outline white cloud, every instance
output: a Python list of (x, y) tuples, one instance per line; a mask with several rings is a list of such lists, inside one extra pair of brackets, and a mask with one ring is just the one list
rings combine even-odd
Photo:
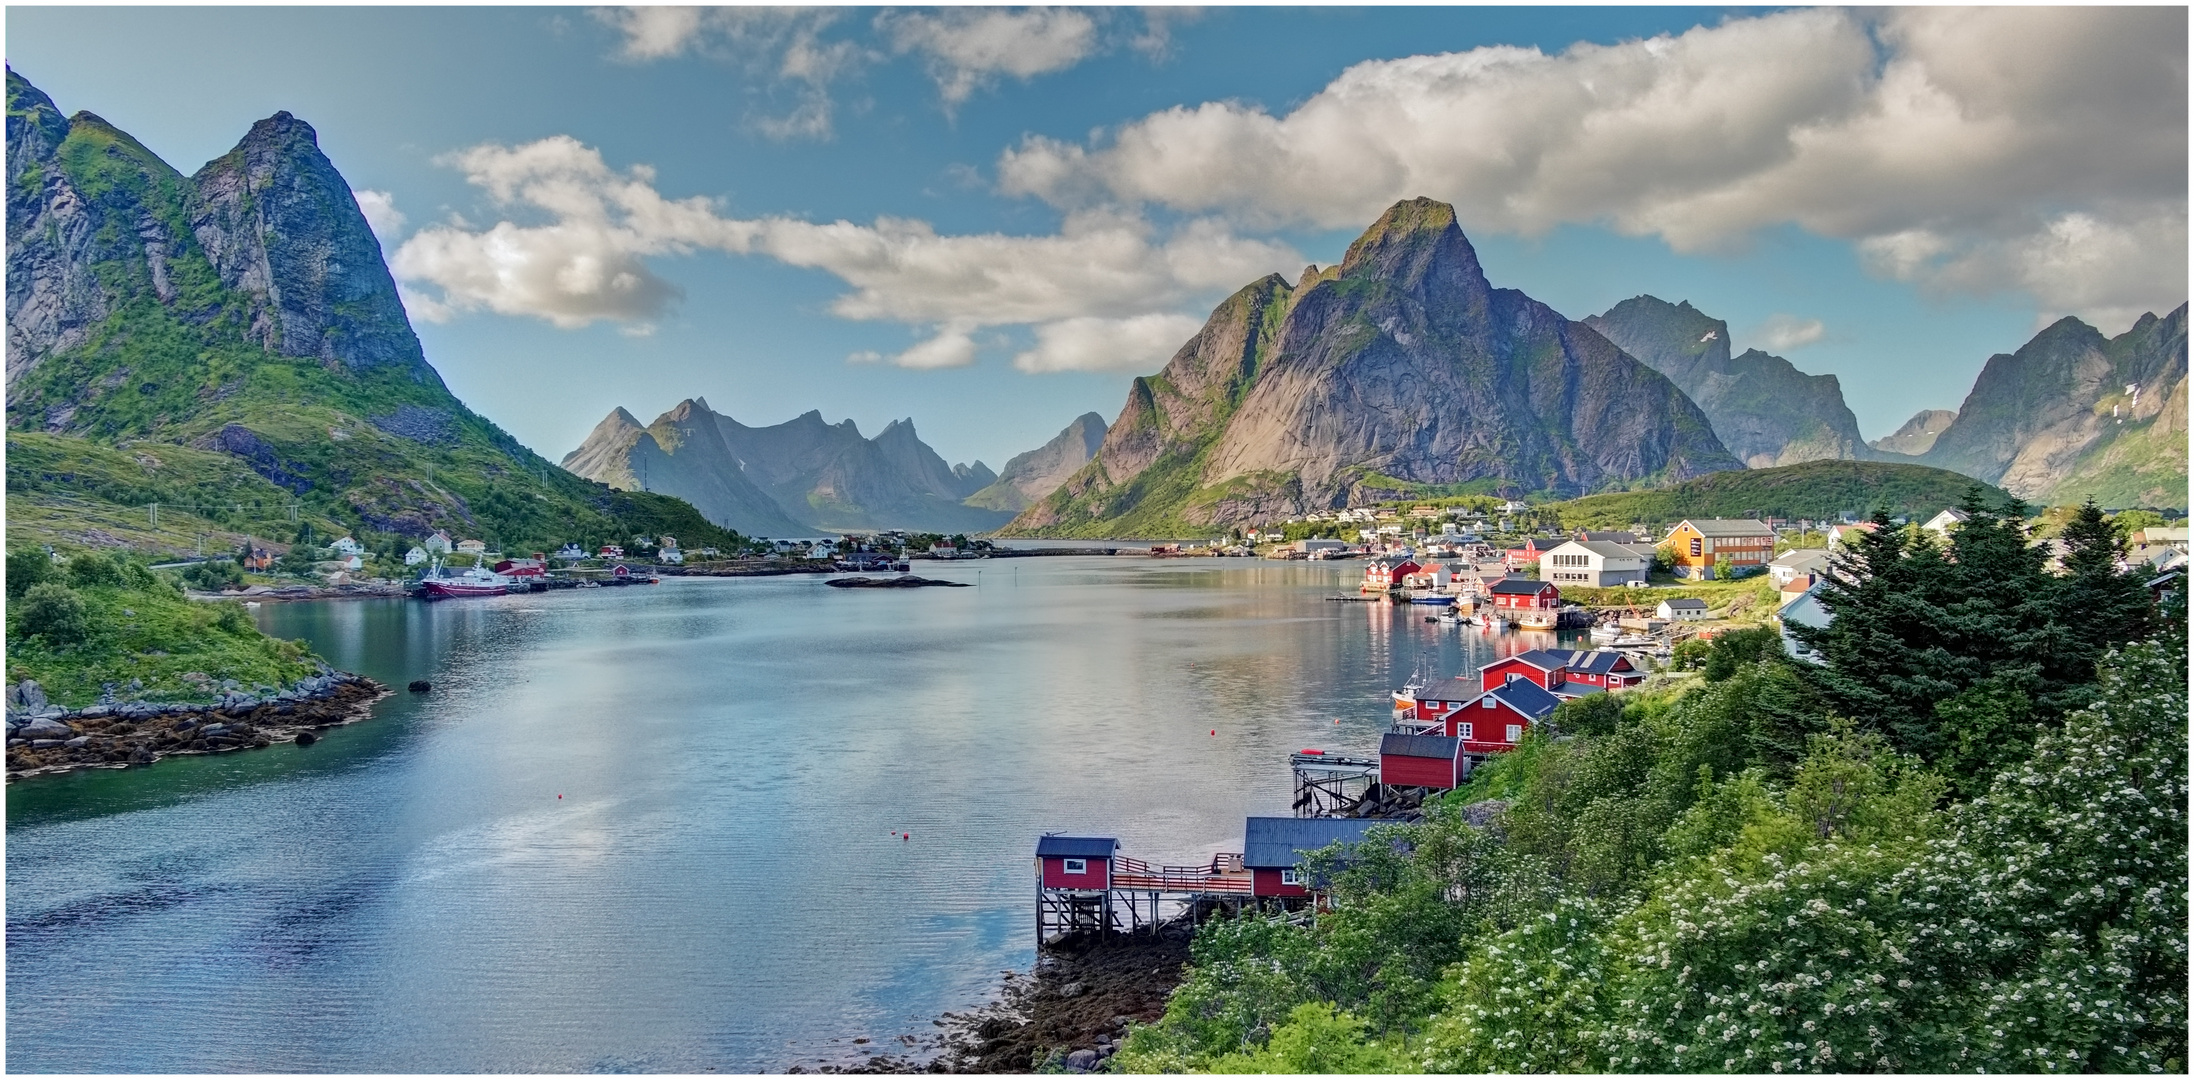
[[(457, 220), (420, 229), (390, 260), (415, 314), (430, 321), (473, 310), (537, 317), (570, 329), (600, 320), (644, 324), (662, 315), (680, 293), (648, 267), (647, 259), (706, 251), (759, 255), (832, 274), (850, 286), (830, 307), (840, 317), (932, 328), (934, 336), (889, 360), (910, 368), (970, 364), (977, 354), (974, 330), (1001, 326), (1034, 326), (1040, 345), (1016, 361), (1027, 371), (1127, 364), (1126, 355), (1157, 356), (1156, 337), (1198, 324), (1180, 310), (1305, 260), (1285, 244), (1241, 237), (1214, 220), (1196, 219), (1165, 233), (1137, 215), (1097, 210), (1074, 213), (1056, 235), (941, 235), (925, 221), (897, 218), (820, 224), (779, 217), (725, 218), (707, 198), (669, 199), (658, 192), (650, 168), (611, 169), (597, 151), (564, 135), (516, 147), (484, 145), (444, 158), (507, 210), (545, 220), (533, 225), (506, 219), (482, 228)], [(1099, 358), (1100, 346), (1121, 360)]]
[(1070, 371), (1148, 371), (1162, 367), (1201, 327), (1201, 321), (1188, 315), (1153, 313), (1116, 319), (1083, 316), (1064, 319), (1038, 326), (1036, 346), (1013, 357), (1014, 366), (1026, 372), (1039, 373)]
[(1689, 252), (1739, 245), (1755, 230), (1787, 223), (1858, 244), (1869, 265), (1937, 289), (2022, 289), (2050, 308), (2100, 317), (2114, 311), (2175, 305), (2186, 296), (2187, 129), (2185, 8), (1931, 8), (1867, 15), (1816, 9), (1790, 11), (1616, 45), (1581, 43), (1555, 54), (1508, 46), (1358, 64), (1288, 113), (1232, 101), (1165, 109), (1080, 144), (1033, 135), (999, 158), (1000, 189), (1069, 207), (1153, 203), (1257, 225), (1361, 226), (1396, 199), (1425, 194), (1455, 203), (1466, 229), (1534, 235), (1568, 223), (1603, 224)]
[(689, 52), (746, 68), (766, 78), (770, 92), (790, 98), (791, 106), (782, 113), (759, 112), (748, 119), (754, 129), (769, 137), (826, 139), (832, 135), (834, 107), (829, 87), (874, 57), (851, 40), (826, 40), (823, 33), (840, 18), (837, 11), (816, 8), (634, 7), (597, 9), (596, 18), (625, 35), (616, 55), (626, 60), (644, 62), (675, 57)]
[(1071, 9), (944, 8), (932, 13), (885, 12), (876, 18), (876, 27), (891, 38), (895, 52), (923, 55), (948, 109), (966, 101), (975, 91), (991, 84), (1002, 74), (1022, 79), (1069, 68), (1094, 51), (1098, 43), (1097, 24), (1088, 14)]
[(1822, 340), (1826, 333), (1825, 325), (1821, 319), (1806, 319), (1782, 313), (1770, 314), (1755, 333), (1767, 351), (1776, 353), (1798, 349)]
[(368, 189), (355, 189), (352, 194), (370, 228), (385, 247), (400, 238), (402, 227), (408, 218), (394, 206), (394, 198), (391, 193)]

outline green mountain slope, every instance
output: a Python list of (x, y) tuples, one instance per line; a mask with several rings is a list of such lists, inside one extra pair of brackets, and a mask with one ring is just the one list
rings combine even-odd
[[(185, 178), (126, 134), (87, 112), (66, 119), (42, 92), (8, 71), (8, 428), (83, 438), (105, 446), (179, 445), (229, 456), (284, 492), (306, 513), (360, 531), (419, 537), (439, 527), (510, 549), (668, 532), (691, 544), (738, 542), (678, 499), (609, 489), (563, 472), (454, 399), (422, 354), (374, 238), (343, 179), (319, 149), (311, 127), (284, 112), (257, 123), (233, 151)], [(44, 494), (110, 503), (88, 488), (64, 492), (65, 482)]]
[(1312, 266), (1294, 286), (1274, 274), (1226, 299), (1159, 375), (1137, 379), (1095, 459), (1014, 521), (1007, 533), (1086, 536), (1194, 535), (1219, 526), (1365, 502), (1425, 488), (1572, 494), (1670, 481), (1741, 465), (1715, 437), (1703, 413), (1667, 379), (1613, 347), (1605, 338), (1516, 291), (1492, 288), (1447, 204), (1419, 198), (1396, 204), (1351, 245), (1341, 264), (1321, 271)]
[[(1638, 522), (1668, 524), (1687, 518), (1736, 518), (1766, 516), (1786, 518), (1832, 519), (1845, 512), (1866, 516), (1877, 510), (1919, 519), (1956, 505), (1977, 481), (1968, 476), (1926, 466), (1841, 460), (1819, 460), (1772, 468), (1719, 472), (1656, 490), (1593, 495), (1553, 505), (1565, 528), (1619, 528)], [(1983, 484), (1989, 499), (2000, 501), (2008, 496), (2001, 490)]]
[(2014, 353), (1991, 356), (1954, 420), (1923, 457), (1925, 463), (1975, 475), (2035, 501), (2072, 502), (2092, 493), (2108, 505), (2184, 506), (2187, 491), (2186, 382), (2188, 375), (2187, 307), (2183, 304), (2163, 318), (2147, 313), (2125, 333), (2107, 340), (2098, 330), (2070, 316), (2050, 325)]

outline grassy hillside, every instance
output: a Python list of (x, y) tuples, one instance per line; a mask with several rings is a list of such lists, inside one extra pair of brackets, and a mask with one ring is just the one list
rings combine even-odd
[[(1967, 476), (1925, 466), (1841, 460), (1821, 460), (1773, 468), (1719, 472), (1658, 490), (1595, 495), (1550, 505), (1566, 528), (1618, 528), (1634, 523), (1671, 523), (1687, 518), (1733, 518), (1763, 516), (1821, 519), (1848, 512), (1864, 516), (1879, 508), (1893, 515), (1924, 517), (1956, 504), (1976, 481)], [(1983, 485), (1990, 500), (2000, 501), (2008, 497), (2002, 490)]]
[(261, 477), (232, 455), (169, 444), (139, 443), (123, 450), (71, 436), (11, 431), (6, 438), (8, 533), (11, 544), (51, 544), (61, 547), (126, 547), (163, 554), (196, 551), (202, 536), (207, 550), (231, 550), (248, 538), (288, 538), (307, 525), (324, 539), (340, 535), (348, 526), (324, 514), (304, 510), (292, 494)]

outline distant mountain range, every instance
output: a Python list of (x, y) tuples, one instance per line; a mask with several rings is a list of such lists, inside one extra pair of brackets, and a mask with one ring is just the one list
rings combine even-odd
[(1701, 407), (1720, 440), (1749, 467), (1762, 468), (1820, 459), (1862, 459), (1871, 457), (1834, 375), (1806, 375), (1785, 359), (1752, 348), (1732, 358), (1732, 340), (1727, 323), (1703, 314), (1686, 302), (1673, 305), (1651, 296), (1639, 296), (1582, 321), (1625, 351), (1668, 377)]
[(1447, 204), (1417, 198), (1396, 204), (1351, 245), (1340, 265), (1307, 268), (1294, 285), (1274, 274), (1225, 300), (1160, 374), (1136, 379), (1095, 460), (1013, 521), (1012, 531), (1083, 535), (1164, 535), (1284, 516), (1368, 499), (1461, 490), (1564, 494), (1673, 481), (1741, 465), (1715, 436), (1703, 412), (1672, 383), (1592, 331), (1517, 291), (1492, 288)]
[(1078, 418), (1043, 448), (1014, 457), (1002, 477), (983, 464), (949, 465), (917, 436), (912, 420), (892, 421), (874, 439), (863, 437), (851, 419), (830, 425), (815, 410), (776, 426), (751, 427), (710, 409), (704, 399), (687, 399), (644, 427), (623, 408), (614, 409), (562, 463), (566, 470), (621, 490), (645, 490), (684, 498), (719, 525), (753, 535), (784, 537), (893, 528), (950, 533), (988, 532), (1004, 524), (1029, 498), (1042, 496), (1085, 461), (1106, 427), (1094, 413)]
[(1939, 435), (1956, 419), (1957, 413), (1952, 410), (1930, 409), (1920, 411), (1891, 434), (1880, 439), (1870, 441), (1868, 445), (1881, 453), (1908, 456), (1924, 455), (1932, 446)]
[[(34, 477), (9, 469), (10, 538), (187, 549), (201, 535), (287, 540), (307, 524), (418, 538), (440, 527), (501, 546), (603, 541), (668, 532), (696, 545), (732, 539), (677, 499), (606, 489), (557, 469), (455, 399), (427, 361), (359, 206), (308, 124), (284, 111), (255, 123), (235, 148), (187, 177), (92, 112), (64, 116), (50, 98), (10, 69), (7, 73), (7, 420), (11, 442), (44, 463)], [(241, 482), (226, 461), (246, 465), (258, 481)], [(157, 527), (144, 503), (164, 501)]]

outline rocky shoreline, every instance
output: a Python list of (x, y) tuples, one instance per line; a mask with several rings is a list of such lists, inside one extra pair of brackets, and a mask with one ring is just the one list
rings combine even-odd
[(1030, 973), (1006, 972), (997, 999), (965, 1013), (948, 1013), (937, 1022), (942, 1032), (899, 1053), (873, 1052), (865, 1062), (816, 1068), (791, 1067), (788, 1072), (856, 1073), (959, 1073), (1102, 1072), (1131, 1024), (1153, 1023), (1163, 1015), (1169, 995), (1183, 980), (1192, 931), (1183, 921), (1165, 925), (1157, 935), (1079, 935), (1044, 947)]
[(72, 711), (49, 703), (36, 681), (26, 680), (7, 689), (5, 780), (99, 768), (117, 769), (150, 764), (167, 756), (211, 754), (291, 742), (306, 746), (317, 739), (316, 731), (369, 717), (372, 705), (393, 692), (373, 679), (326, 669), (286, 688), (262, 687), (247, 689), (232, 682), (218, 687), (221, 696), (211, 703), (133, 702), (108, 701)]

